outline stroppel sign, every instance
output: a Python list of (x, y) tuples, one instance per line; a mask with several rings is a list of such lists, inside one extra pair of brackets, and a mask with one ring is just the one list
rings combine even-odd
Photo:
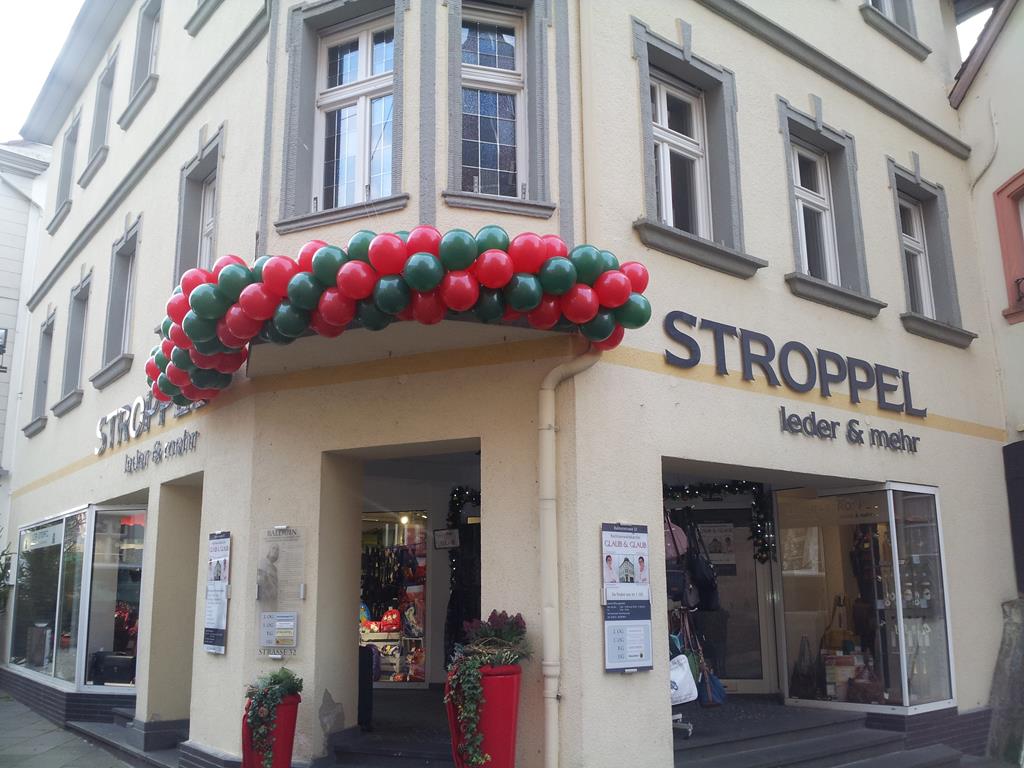
[(136, 397), (132, 403), (118, 408), (99, 418), (95, 434), (99, 443), (94, 450), (95, 455), (101, 456), (106, 452), (141, 437), (150, 431), (155, 417), (158, 426), (164, 426), (169, 412), (175, 419), (185, 416), (201, 406), (201, 404), (183, 407), (157, 401), (151, 393), (147, 395)]

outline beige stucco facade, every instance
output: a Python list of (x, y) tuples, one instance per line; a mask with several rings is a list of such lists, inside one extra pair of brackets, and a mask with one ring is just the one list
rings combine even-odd
[[(933, 52), (919, 62), (863, 21), (859, 2), (805, 3), (751, 2), (747, 7), (810, 45), (973, 151), (969, 160), (877, 109), (869, 100), (715, 11), (733, 1), (535, 2), (547, 40), (547, 200), (557, 204), (549, 219), (447, 204), (449, 19), (460, 3), (397, 2), (404, 26), (401, 172), (408, 203), (399, 210), (277, 234), (286, 174), (289, 26), (298, 3), (224, 0), (195, 37), (184, 33), (189, 4), (164, 2), (157, 88), (126, 132), (111, 124), (107, 160), (86, 188), (74, 186), (72, 210), (43, 247), (32, 288), (47, 283), (32, 307), (30, 346), (47, 314), (56, 312), (52, 369), (61, 370), (71, 288), (92, 270), (80, 404), (57, 419), (48, 409), (61, 395), (58, 373), (51, 375), (45, 426), (30, 438), (19, 434), (11, 517), (13, 529), (85, 504), (134, 504), (147, 508), (136, 682), (136, 720), (190, 720), (190, 742), (217, 755), (238, 756), (244, 684), (281, 663), (258, 655), (256, 581), (261, 532), (280, 523), (298, 527), (306, 542), (298, 653), (286, 663), (306, 680), (294, 757), (307, 761), (325, 755), (328, 733), (353, 726), (362, 461), (479, 449), (482, 511), (482, 607), (523, 612), (534, 648), (540, 649), (541, 603), (537, 485), (537, 391), (547, 371), (585, 349), (579, 336), (451, 322), (349, 331), (337, 339), (305, 338), (285, 348), (259, 345), (229, 391), (215, 401), (123, 444), (97, 456), (97, 420), (146, 393), (143, 367), (173, 284), (181, 170), (220, 129), (216, 254), (294, 254), (313, 237), (343, 245), (354, 230), (407, 231), (432, 209), (439, 229), (498, 223), (509, 231), (557, 232), (574, 244), (590, 242), (648, 266), (654, 317), (591, 368), (557, 390), (558, 525), (562, 644), (560, 765), (604, 768), (629, 755), (650, 765), (669, 765), (672, 748), (665, 661), (635, 676), (604, 673), (598, 535), (602, 521), (647, 524), (654, 552), (661, 549), (663, 460), (784, 486), (903, 482), (936, 487), (942, 515), (957, 705), (962, 713), (986, 707), (1001, 631), (1000, 604), (1016, 595), (1001, 453), (1014, 412), (1012, 342), (986, 297), (1000, 279), (990, 261), (995, 230), (975, 220), (975, 206), (1012, 170), (1012, 158), (990, 168), (972, 190), (988, 149), (988, 120), (951, 109), (945, 97), (958, 64), (950, 3), (917, 3), (917, 35)], [(643, 134), (633, 19), (672, 44), (734, 73), (744, 252), (768, 263), (746, 280), (643, 245), (632, 223), (644, 215)], [(871, 297), (887, 304), (872, 320), (795, 296), (783, 278), (796, 267), (785, 151), (779, 128), (779, 97), (808, 114), (853, 135), (865, 258)], [(880, 410), (871, 392), (856, 406), (842, 384), (828, 397), (741, 379), (737, 340), (725, 340), (729, 375), (716, 374), (710, 333), (688, 328), (703, 350), (702, 363), (686, 370), (666, 364), (665, 349), (682, 354), (662, 325), (673, 310), (856, 357), (909, 372), (922, 418)], [(907, 305), (887, 158), (911, 168), (917, 155), (921, 176), (945, 190), (961, 327), (978, 335), (966, 349), (909, 334), (900, 319)], [(88, 381), (101, 367), (112, 245), (142, 216), (131, 301), (131, 371), (99, 390)], [(202, 649), (207, 535), (232, 532), (232, 581), (226, 654), (207, 654)], [(781, 433), (778, 408), (920, 436), (915, 454)], [(539, 659), (525, 663), (517, 764), (532, 768), (542, 765), (543, 721)], [(112, 115), (126, 105), (138, 7), (134, 6), (106, 46), (119, 56)], [(129, 474), (124, 459), (185, 431), (199, 430), (197, 449)], [(667, 631), (664, 569), (651, 574), (655, 649)], [(66, 115), (90, 125), (95, 76)], [(28, 398), (38, 374), (30, 351), (21, 384)], [(435, 115), (433, 147), (421, 140), (423, 115)], [(217, 88), (202, 90), (212, 72), (220, 72)], [(438, 181), (424, 200), (423, 175)], [(243, 42), (249, 52), (236, 62), (229, 57)], [(46, 216), (57, 206), (53, 184)]]

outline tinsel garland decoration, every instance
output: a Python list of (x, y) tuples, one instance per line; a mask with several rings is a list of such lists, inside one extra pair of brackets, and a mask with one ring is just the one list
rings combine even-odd
[(765, 492), (763, 484), (749, 481), (734, 480), (717, 483), (701, 483), (681, 485), (663, 485), (663, 496), (665, 500), (680, 501), (718, 497), (725, 495), (748, 495), (752, 496), (749, 528), (750, 532), (748, 539), (753, 543), (754, 559), (761, 563), (766, 563), (777, 559), (777, 542), (774, 518), (771, 507), (770, 496)]
[(486, 225), (475, 234), (461, 228), (442, 233), (433, 226), (421, 225), (408, 232), (380, 233), (360, 229), (342, 248), (317, 239), (304, 244), (295, 259), (284, 256), (262, 256), (250, 265), (234, 254), (221, 257), (210, 269), (187, 269), (166, 305), (166, 316), (160, 325), (161, 343), (153, 348), (144, 368), (154, 397), (183, 406), (216, 397), (246, 361), (253, 338), (284, 345), (310, 333), (334, 339), (350, 327), (379, 331), (394, 322), (413, 320), (429, 326), (451, 318), (495, 324), (520, 324), (540, 330), (577, 331), (597, 349), (610, 350), (621, 344), (625, 329), (640, 328), (651, 319), (651, 304), (643, 294), (650, 279), (646, 268), (638, 262), (620, 262), (612, 252), (584, 244), (571, 249), (556, 235), (520, 234), (512, 238), (499, 225)]

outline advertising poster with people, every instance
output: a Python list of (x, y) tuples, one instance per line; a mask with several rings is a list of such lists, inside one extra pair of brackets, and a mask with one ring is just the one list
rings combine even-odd
[(601, 532), (602, 541), (601, 560), (605, 615), (605, 670), (622, 672), (653, 668), (650, 590), (650, 559), (648, 530), (646, 526), (604, 523)]
[(211, 653), (224, 654), (226, 650), (226, 636), (230, 563), (230, 533), (225, 531), (211, 533), (209, 537), (205, 617), (203, 643), (204, 650)]

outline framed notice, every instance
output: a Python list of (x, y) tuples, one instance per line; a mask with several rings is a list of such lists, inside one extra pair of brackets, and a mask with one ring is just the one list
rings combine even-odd
[(262, 652), (271, 655), (287, 653), (292, 656), (297, 643), (297, 632), (298, 616), (297, 612), (260, 612), (260, 644)]
[(650, 554), (648, 526), (604, 523), (601, 530), (601, 563), (603, 590), (605, 650), (605, 671), (631, 672), (653, 669), (652, 626), (649, 575)]
[(433, 531), (434, 550), (455, 549), (460, 547), (460, 541), (459, 530), (457, 529), (438, 529)]
[(226, 637), (230, 575), (230, 557), (231, 543), (230, 532), (221, 531), (210, 534), (208, 544), (206, 602), (203, 641), (204, 650), (210, 653), (221, 654), (226, 653)]

